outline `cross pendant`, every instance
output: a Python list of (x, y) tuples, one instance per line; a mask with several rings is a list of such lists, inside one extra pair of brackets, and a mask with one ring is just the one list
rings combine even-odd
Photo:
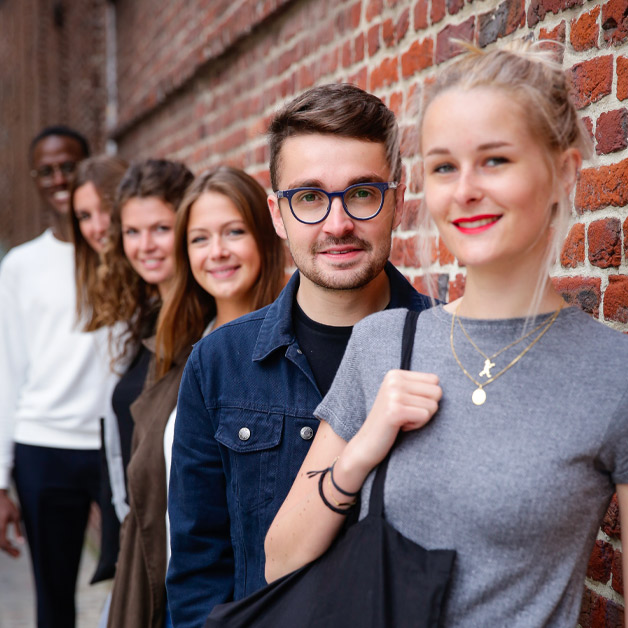
[(494, 367), (495, 367), (495, 363), (491, 362), (490, 358), (486, 358), (483, 369), (479, 374), (480, 377), (484, 376), (490, 378), (491, 374), (490, 369)]

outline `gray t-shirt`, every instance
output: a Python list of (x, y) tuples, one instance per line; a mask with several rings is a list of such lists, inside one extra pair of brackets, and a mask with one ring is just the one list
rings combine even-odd
[[(564, 308), (551, 328), (519, 362), (486, 387), (487, 401), (480, 407), (470, 401), (475, 385), (464, 375), (454, 359), (450, 345), (451, 316), (440, 305), (421, 314), (418, 322), (411, 370), (438, 374), (444, 394), (437, 413), (424, 428), (403, 435), (392, 455), (385, 487), (386, 519), (404, 535), (428, 548), (454, 548), (457, 552), (452, 583), (446, 605), (444, 624), (447, 628), (501, 626), (526, 628), (576, 626), (587, 564), (600, 523), (617, 484), (628, 483), (628, 337), (606, 327), (575, 308)], [(405, 310), (394, 310), (369, 316), (356, 326), (332, 388), (314, 413), (347, 442), (356, 434), (370, 409), (386, 371), (399, 367)], [(478, 320), (462, 318), (467, 334), (489, 356), (522, 335), (524, 320)], [(485, 361), (455, 325), (454, 334), (455, 349), (463, 366), (478, 380)], [(530, 343), (535, 334), (495, 358), (497, 373)], [(363, 487), (362, 499), (364, 516), (372, 481), (372, 473)]]

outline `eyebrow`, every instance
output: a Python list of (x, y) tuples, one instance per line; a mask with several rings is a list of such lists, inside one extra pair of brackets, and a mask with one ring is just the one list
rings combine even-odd
[[(345, 188), (355, 184), (366, 183), (384, 182), (388, 181), (375, 173), (367, 173), (355, 177), (349, 180), (345, 186)], [(324, 185), (320, 180), (314, 179), (307, 179), (303, 180), (298, 180), (291, 183), (287, 189), (306, 188), (314, 188), (325, 189)]]
[[(513, 146), (510, 142), (502, 141), (496, 141), (494, 142), (489, 142), (482, 144), (477, 147), (477, 150), (484, 151)], [(444, 148), (436, 147), (427, 152), (426, 156), (435, 155), (445, 155), (450, 154), (451, 150)]]

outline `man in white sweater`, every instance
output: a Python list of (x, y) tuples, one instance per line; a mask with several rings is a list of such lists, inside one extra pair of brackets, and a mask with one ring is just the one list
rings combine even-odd
[[(70, 241), (70, 187), (77, 163), (88, 155), (88, 144), (81, 135), (66, 127), (48, 127), (33, 140), (30, 151), (31, 173), (50, 216), (50, 228), (37, 238), (11, 250), (0, 265), (0, 548), (15, 557), (21, 552), (20, 518), (26, 531), (36, 584), (38, 628), (72, 628), (75, 624), (74, 596), (78, 568), (91, 501), (97, 500), (100, 480), (99, 420), (108, 404), (107, 394), (109, 373), (105, 347), (94, 334), (81, 333), (75, 312), (74, 248)], [(19, 510), (7, 494), (12, 475), (21, 505)]]

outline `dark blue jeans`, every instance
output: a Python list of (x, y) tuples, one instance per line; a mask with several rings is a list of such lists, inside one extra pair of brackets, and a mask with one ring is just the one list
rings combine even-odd
[(13, 474), (20, 503), (22, 517), (30, 550), (37, 595), (37, 628), (73, 628), (75, 624), (75, 589), (84, 538), (91, 502), (98, 499), (100, 479), (100, 455), (98, 450), (73, 450), (16, 444)]

